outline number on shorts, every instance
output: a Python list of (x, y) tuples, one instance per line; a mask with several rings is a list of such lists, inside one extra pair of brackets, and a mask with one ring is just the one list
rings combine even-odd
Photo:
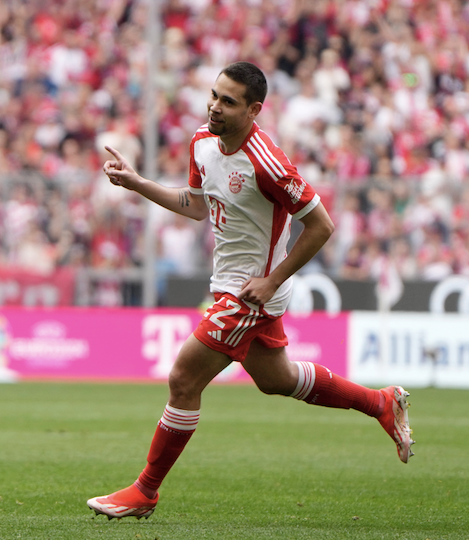
[(232, 315), (238, 312), (241, 308), (241, 306), (232, 300), (227, 299), (225, 303), (233, 308), (220, 311), (211, 315), (209, 320), (222, 329), (227, 325), (219, 319), (221, 318)]

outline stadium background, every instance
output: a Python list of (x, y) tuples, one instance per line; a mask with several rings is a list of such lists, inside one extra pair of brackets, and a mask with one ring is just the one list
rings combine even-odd
[[(89, 320), (96, 315), (99, 329), (107, 317), (116, 317), (126, 332), (126, 317), (143, 318), (142, 304), (163, 322), (174, 319), (173, 330), (142, 321), (135, 323), (135, 349), (120, 359), (120, 368), (129, 364), (129, 355), (150, 355), (146, 373), (124, 372), (123, 378), (161, 377), (207, 295), (212, 236), (207, 224), (182, 219), (110, 185), (102, 170), (104, 144), (115, 146), (142, 172), (172, 187), (186, 185), (189, 142), (194, 131), (206, 120), (206, 96), (221, 67), (239, 58), (257, 63), (267, 75), (270, 90), (259, 124), (271, 134), (321, 196), (337, 226), (333, 239), (299, 275), (291, 317), (294, 353), (312, 361), (334, 339), (344, 374), (373, 383), (411, 374), (412, 385), (427, 385), (437, 380), (444, 385), (469, 387), (469, 346), (463, 330), (469, 308), (469, 151), (467, 144), (469, 125), (469, 4), (464, 1), (375, 0), (251, 1), (172, 0), (159, 3), (119, 0), (55, 2), (3, 2), (0, 11), (0, 366), (6, 381), (18, 374), (28, 377), (116, 376), (116, 356), (103, 373), (70, 369), (83, 361), (103, 361), (107, 353), (94, 350)], [(120, 348), (111, 327), (103, 335)], [(371, 352), (375, 369), (362, 359)], [(169, 314), (175, 306), (184, 311)]]

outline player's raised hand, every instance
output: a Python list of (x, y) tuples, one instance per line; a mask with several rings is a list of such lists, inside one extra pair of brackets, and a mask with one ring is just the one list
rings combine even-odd
[(114, 158), (106, 161), (103, 166), (103, 170), (113, 184), (124, 187), (131, 190), (136, 189), (136, 185), (140, 177), (124, 157), (115, 149), (106, 145), (105, 148)]

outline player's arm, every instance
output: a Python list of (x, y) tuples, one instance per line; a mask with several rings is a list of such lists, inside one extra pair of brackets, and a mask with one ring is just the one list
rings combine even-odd
[(330, 237), (334, 230), (334, 224), (320, 201), (313, 210), (299, 220), (304, 224), (304, 229), (287, 257), (273, 271), (270, 275), (264, 278), (250, 278), (243, 285), (241, 292), (238, 297), (256, 304), (264, 304), (270, 300), (280, 285), (295, 273), (315, 256)]
[(188, 188), (172, 188), (164, 186), (142, 177), (134, 170), (123, 156), (116, 150), (110, 147), (106, 146), (106, 150), (115, 158), (106, 161), (103, 167), (104, 171), (114, 185), (121, 186), (127, 189), (137, 192), (148, 199), (165, 208), (196, 220), (201, 220), (207, 217), (208, 213), (208, 209), (205, 203), (203, 196), (192, 194)]

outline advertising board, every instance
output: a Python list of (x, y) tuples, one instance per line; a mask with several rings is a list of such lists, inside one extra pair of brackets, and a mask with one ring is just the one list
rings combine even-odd
[(416, 387), (435, 386), (449, 388), (469, 388), (469, 315), (450, 313), (443, 314), (395, 312), (387, 313), (354, 312), (350, 314), (349, 332), (348, 373), (351, 379), (362, 384), (378, 386), (396, 384)]
[[(28, 309), (11, 307), (0, 309), (0, 356), (4, 371), (24, 379), (61, 379), (132, 380), (165, 381), (183, 343), (195, 328), (203, 314), (197, 309), (185, 309), (169, 308), (155, 310), (133, 309), (90, 309), (86, 308)], [(346, 376), (347, 326), (347, 314), (331, 316), (319, 312), (303, 317), (284, 316), (284, 324), (289, 340), (288, 352), (290, 359), (322, 363), (338, 374)], [(239, 363), (233, 363), (216, 378), (220, 382), (242, 382), (251, 380)]]

